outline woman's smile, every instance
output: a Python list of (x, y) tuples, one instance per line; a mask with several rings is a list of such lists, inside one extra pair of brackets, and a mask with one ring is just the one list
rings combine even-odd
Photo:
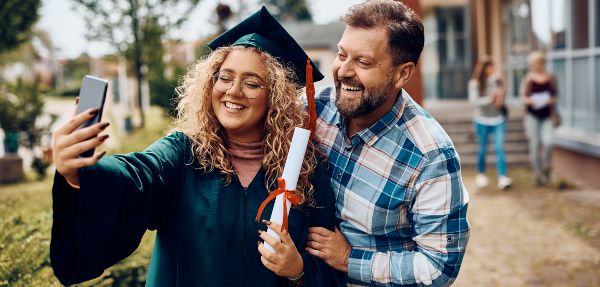
[[(259, 83), (266, 86), (266, 71), (260, 56), (256, 51), (245, 49), (243, 50), (233, 50), (226, 58), (220, 68), (218, 80), (228, 81), (231, 85), (219, 88), (213, 88), (212, 95), (212, 107), (216, 117), (230, 139), (240, 142), (256, 142), (262, 139), (262, 135), (264, 130), (264, 122), (267, 112), (267, 105), (269, 96), (269, 92), (267, 88), (260, 88), (259, 92), (250, 90), (244, 86), (250, 83)], [(253, 93), (245, 96), (244, 92)]]

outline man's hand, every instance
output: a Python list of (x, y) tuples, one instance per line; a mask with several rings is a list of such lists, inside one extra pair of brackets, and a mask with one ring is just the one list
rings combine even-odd
[(344, 272), (348, 272), (348, 260), (351, 250), (350, 246), (341, 232), (336, 228), (334, 232), (322, 227), (310, 227), (308, 235), (308, 241), (306, 250), (311, 254), (322, 259), (322, 260), (335, 269)]

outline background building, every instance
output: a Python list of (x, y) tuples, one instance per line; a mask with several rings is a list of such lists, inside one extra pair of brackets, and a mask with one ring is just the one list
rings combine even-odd
[(547, 52), (547, 68), (556, 75), (558, 82), (559, 111), (564, 123), (556, 130), (554, 160), (555, 173), (558, 177), (595, 186), (600, 186), (600, 177), (596, 176), (600, 164), (600, 1), (594, 0), (454, 0), (450, 1), (422, 0), (423, 17), (426, 28), (426, 45), (422, 56), (425, 93), (426, 100), (467, 99), (466, 88), (473, 64), (481, 55), (490, 55), (503, 75), (507, 86), (508, 102), (518, 107), (518, 91), (521, 79), (527, 71), (527, 55), (532, 51), (540, 49)]

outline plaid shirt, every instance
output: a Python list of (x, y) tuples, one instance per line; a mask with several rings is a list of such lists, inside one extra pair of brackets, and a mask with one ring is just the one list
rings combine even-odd
[(361, 131), (348, 139), (344, 122), (335, 105), (335, 89), (328, 87), (319, 91), (316, 96), (318, 118), (316, 131), (322, 149), (328, 157), (331, 165), (328, 171), (336, 198), (336, 214), (342, 231), (352, 248), (348, 263), (347, 284), (361, 286), (367, 285), (386, 286), (411, 285), (447, 285), (453, 282), (458, 274), (469, 236), (469, 227), (466, 216), (469, 197), (461, 178), (459, 158), (448, 135), (437, 122), (404, 91), (390, 111), (370, 127)]

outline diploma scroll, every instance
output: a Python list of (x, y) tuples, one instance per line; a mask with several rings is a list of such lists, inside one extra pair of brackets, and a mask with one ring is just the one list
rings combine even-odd
[(532, 107), (534, 110), (538, 110), (543, 108), (547, 106), (550, 100), (551, 96), (550, 92), (546, 91), (542, 92), (531, 93), (530, 99), (533, 101)]
[[(287, 157), (282, 176), (281, 176), (285, 181), (285, 190), (295, 190), (296, 188), (304, 157), (311, 132), (305, 129), (296, 127), (294, 131), (293, 137)], [(284, 194), (281, 194), (276, 197), (271, 216), (270, 221), (281, 225), (283, 221), (283, 206)], [(278, 240), (280, 239), (279, 235), (269, 227), (267, 233)], [(275, 253), (274, 249), (269, 244), (265, 242), (265, 247), (270, 251)], [(287, 208), (286, 213), (289, 214), (289, 210), (291, 205), (290, 201), (286, 199), (287, 201)]]

